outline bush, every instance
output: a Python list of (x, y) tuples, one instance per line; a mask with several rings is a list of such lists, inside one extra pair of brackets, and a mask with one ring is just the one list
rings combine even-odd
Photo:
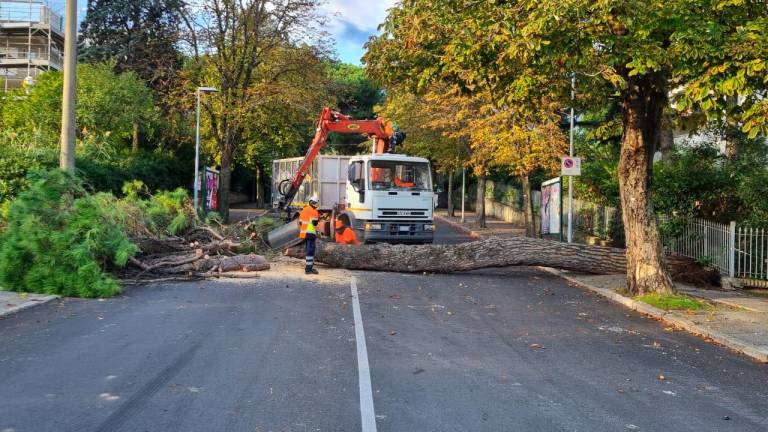
[(80, 179), (58, 170), (30, 174), (31, 187), (9, 205), (5, 219), (5, 228), (0, 234), (0, 285), (7, 289), (79, 297), (104, 297), (114, 295), (120, 291), (120, 284), (107, 271), (116, 266), (124, 266), (131, 257), (138, 252), (138, 247), (131, 242), (125, 230), (126, 215), (114, 196), (105, 193), (87, 194)]
[(126, 198), (120, 199), (106, 192), (89, 193), (80, 178), (56, 169), (48, 172), (36, 171), (30, 174), (27, 179), (31, 186), (12, 201), (0, 206), (0, 287), (16, 291), (35, 292), (77, 297), (106, 297), (120, 293), (120, 284), (110, 272), (124, 266), (140, 250), (131, 240), (132, 236), (163, 235), (175, 235), (191, 227), (195, 217), (189, 198), (183, 189), (149, 195), (148, 188), (140, 181), (129, 182), (121, 189)]
[[(114, 154), (109, 159), (99, 159), (89, 155), (78, 154), (76, 158), (76, 170), (87, 188), (93, 191), (109, 192), (117, 196), (121, 195), (123, 184), (138, 179), (152, 192), (163, 190), (171, 190), (187, 183), (192, 183), (191, 169), (192, 163), (185, 158), (158, 152), (139, 152), (135, 153)], [(0, 143), (0, 202), (13, 199), (29, 186), (28, 173), (38, 170), (50, 170), (58, 167), (58, 149), (30, 149), (18, 144)]]

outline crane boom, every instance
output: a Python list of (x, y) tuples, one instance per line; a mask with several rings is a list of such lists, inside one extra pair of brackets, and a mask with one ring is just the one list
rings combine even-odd
[(324, 107), (321, 113), (313, 140), (303, 160), (298, 169), (291, 179), (283, 181), (278, 188), (278, 192), (282, 195), (277, 207), (281, 210), (289, 207), (302, 184), (313, 162), (327, 142), (328, 134), (332, 132), (346, 134), (364, 134), (376, 140), (375, 153), (392, 153), (394, 148), (404, 140), (405, 133), (398, 131), (394, 131), (391, 123), (379, 118), (372, 120), (354, 120), (343, 114), (333, 111), (328, 107)]

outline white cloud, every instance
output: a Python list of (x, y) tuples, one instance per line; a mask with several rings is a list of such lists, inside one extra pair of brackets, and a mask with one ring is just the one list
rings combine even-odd
[(331, 32), (337, 34), (342, 31), (345, 23), (353, 25), (357, 30), (367, 32), (374, 33), (379, 24), (383, 22), (387, 15), (387, 9), (391, 8), (395, 4), (396, 0), (329, 0), (323, 5), (323, 9), (331, 19)]

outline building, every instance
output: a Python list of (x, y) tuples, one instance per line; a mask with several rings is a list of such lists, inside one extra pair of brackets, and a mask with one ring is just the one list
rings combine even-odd
[(33, 83), (40, 73), (49, 70), (61, 70), (63, 62), (64, 38), (64, 20), (60, 5), (48, 0), (0, 0), (0, 79), (0, 91), (6, 91)]

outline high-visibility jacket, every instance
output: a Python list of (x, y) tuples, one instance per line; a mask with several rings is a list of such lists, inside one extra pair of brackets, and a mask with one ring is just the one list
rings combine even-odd
[(414, 187), (417, 185), (413, 182), (403, 180), (398, 177), (394, 177), (394, 182), (395, 186), (400, 187)]
[(299, 238), (306, 238), (307, 233), (314, 234), (316, 235), (317, 231), (316, 228), (316, 224), (319, 219), (319, 213), (317, 209), (307, 204), (301, 212), (299, 216), (300, 229)]
[(360, 243), (353, 229), (345, 225), (341, 220), (337, 219), (335, 225), (336, 229), (335, 238), (335, 243), (342, 244), (359, 245)]

